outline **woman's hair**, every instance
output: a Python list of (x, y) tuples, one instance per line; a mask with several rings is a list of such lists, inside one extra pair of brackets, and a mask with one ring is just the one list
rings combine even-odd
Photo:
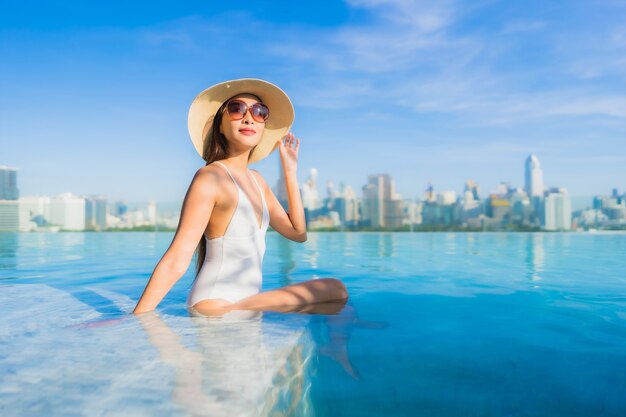
[[(228, 154), (228, 143), (227, 139), (220, 131), (220, 127), (226, 105), (230, 100), (242, 94), (238, 94), (224, 101), (224, 102), (217, 111), (213, 120), (212, 125), (207, 132), (207, 136), (204, 141), (204, 146), (202, 155), (207, 165), (220, 160), (225, 159)], [(196, 276), (204, 263), (206, 251), (206, 242), (203, 234), (196, 249)], [(256, 95), (258, 101), (261, 102), (263, 101)]]
[[(202, 156), (206, 163), (205, 165), (208, 165), (215, 161), (225, 159), (228, 152), (228, 143), (226, 138), (220, 131), (220, 127), (224, 112), (224, 109), (229, 100), (226, 100), (217, 111), (213, 120), (212, 125), (207, 132), (207, 137), (205, 138)], [(196, 275), (198, 274), (204, 262), (206, 253), (206, 242), (203, 233), (196, 248)]]

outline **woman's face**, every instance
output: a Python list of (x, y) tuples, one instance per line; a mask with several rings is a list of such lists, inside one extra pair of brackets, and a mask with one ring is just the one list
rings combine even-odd
[[(265, 122), (259, 122), (253, 119), (250, 110), (246, 111), (244, 117), (238, 120), (232, 120), (226, 109), (221, 120), (220, 131), (227, 139), (230, 147), (247, 147), (252, 148), (258, 144), (263, 134), (265, 126)], [(245, 102), (249, 107), (255, 103), (259, 102), (255, 96), (248, 94), (243, 94), (235, 97), (238, 100)]]

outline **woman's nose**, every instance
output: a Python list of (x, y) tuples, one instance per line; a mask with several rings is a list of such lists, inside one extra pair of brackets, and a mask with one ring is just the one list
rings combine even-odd
[(254, 123), (254, 121), (252, 117), (251, 110), (249, 109), (247, 109), (242, 122), (250, 124), (250, 123)]

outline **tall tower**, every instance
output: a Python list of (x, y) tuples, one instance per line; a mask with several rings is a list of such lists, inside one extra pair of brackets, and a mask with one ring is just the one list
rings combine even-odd
[(525, 166), (525, 190), (529, 197), (539, 197), (543, 196), (544, 187), (543, 180), (543, 173), (541, 169), (539, 161), (536, 155), (532, 154), (526, 159)]
[(17, 185), (17, 168), (13, 168), (6, 166), (0, 166), (0, 200), (18, 200), (19, 196)]
[(318, 172), (316, 168), (311, 168), (309, 171), (309, 175), (307, 179), (304, 183), (301, 190), (304, 209), (312, 212), (320, 207), (319, 198), (319, 194), (317, 188), (317, 174)]
[(401, 226), (402, 216), (402, 201), (399, 195), (395, 191), (395, 182), (389, 174), (376, 174), (368, 176), (368, 183), (363, 188), (363, 198), (365, 218), (370, 220), (370, 226), (375, 227), (397, 227)]
[(544, 207), (544, 228), (547, 230), (570, 230), (572, 214), (570, 197), (566, 189), (561, 187), (555, 187), (549, 189), (546, 193)]
[(0, 166), (0, 231), (18, 231), (19, 227), (19, 194), (17, 186), (17, 168), (13, 168), (5, 166)]

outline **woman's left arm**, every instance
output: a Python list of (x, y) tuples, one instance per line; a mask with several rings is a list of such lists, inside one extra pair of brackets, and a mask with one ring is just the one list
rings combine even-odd
[(284, 173), (288, 202), (288, 206), (289, 212), (287, 213), (261, 175), (257, 171), (253, 170), (255, 177), (260, 178), (262, 182), (270, 216), (270, 224), (272, 228), (282, 235), (291, 240), (299, 242), (303, 242), (307, 239), (305, 215), (301, 196), (297, 180), (297, 161), (300, 139), (295, 138), (293, 134), (289, 133), (280, 142), (279, 148), (282, 167)]

